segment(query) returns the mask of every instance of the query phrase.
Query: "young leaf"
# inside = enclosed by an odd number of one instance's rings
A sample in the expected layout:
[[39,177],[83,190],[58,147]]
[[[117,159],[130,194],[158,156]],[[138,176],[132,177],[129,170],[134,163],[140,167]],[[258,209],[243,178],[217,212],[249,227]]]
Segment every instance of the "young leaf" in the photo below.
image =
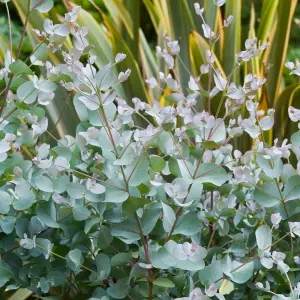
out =
[[10,64],[9,68],[13,75],[19,75],[24,74],[29,75],[33,75],[32,70],[23,62],[19,60],[17,61],[16,61],[11,64]]
[[163,227],[164,229],[167,233],[170,232],[173,225],[175,221],[176,217],[175,213],[172,208],[168,205],[167,205],[162,202],[163,214]]

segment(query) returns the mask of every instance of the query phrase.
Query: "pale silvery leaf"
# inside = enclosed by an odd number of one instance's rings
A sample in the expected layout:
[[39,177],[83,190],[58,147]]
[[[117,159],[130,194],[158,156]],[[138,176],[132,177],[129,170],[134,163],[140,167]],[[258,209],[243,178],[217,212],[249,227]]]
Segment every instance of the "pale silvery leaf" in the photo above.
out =
[[106,106],[112,103],[115,99],[117,95],[116,91],[112,90],[109,91],[101,95],[101,99],[103,103],[104,106]]
[[281,273],[285,273],[286,274],[290,269],[290,267],[282,261],[278,261],[277,264],[278,271],[279,269]]
[[290,74],[291,75],[296,74],[294,75],[300,76],[300,63],[297,63],[297,68],[291,71]]
[[291,233],[291,234],[294,238],[295,235],[294,234],[298,235],[299,237],[300,235],[300,222],[288,222]]
[[189,88],[193,91],[197,91],[200,90],[200,89],[195,79],[191,76],[190,75],[190,79],[188,83]]
[[172,90],[177,90],[178,86],[178,84],[176,80],[172,78],[173,77],[169,74],[166,78],[166,82],[168,87]]
[[42,13],[44,13],[49,12],[52,8],[54,4],[54,1],[52,0],[45,0],[41,2],[40,0],[32,0],[30,3],[30,8],[33,9],[33,8],[38,11]]
[[204,8],[201,8],[199,3],[194,3],[194,6],[196,14],[201,16],[203,14],[204,10]]
[[209,65],[204,65],[203,63],[200,67],[200,70],[201,74],[207,74],[209,71]]
[[151,89],[155,88],[157,85],[157,81],[155,77],[150,77],[150,78],[145,80],[146,84],[147,83]]
[[226,0],[214,0],[214,4],[218,6],[223,6],[226,2]]
[[70,31],[70,28],[68,24],[55,24],[53,28],[54,34],[64,37],[68,35],[69,35]]
[[213,51],[207,50],[206,51],[206,60],[208,63],[209,64],[213,64],[215,60],[215,55],[211,52]]
[[209,39],[211,39],[214,35],[214,33],[209,25],[205,24],[202,24],[203,32],[205,37]]
[[38,91],[38,103],[42,105],[46,105],[50,104],[51,100],[53,100],[55,96],[56,95],[52,92],[44,92],[40,91],[39,93]]
[[9,151],[11,147],[10,148],[10,143],[4,140],[3,140],[1,141],[0,142],[0,154],[5,153]]
[[179,54],[180,50],[180,47],[177,40],[173,40],[173,42],[169,36],[166,36],[165,39],[166,42],[168,47],[170,48],[170,51],[172,55],[176,55]]
[[268,114],[268,116],[263,117],[259,122],[261,129],[265,131],[265,130],[269,130],[273,127],[274,123],[274,114],[275,110],[273,109],[269,109]]
[[293,70],[295,66],[296,65],[292,62],[286,62],[285,65],[288,69]]
[[95,95],[89,95],[87,96],[82,96],[78,97],[78,101],[79,100],[84,103],[87,108],[91,110],[97,110],[99,108],[100,102],[97,96]]
[[55,34],[61,36],[67,36],[70,32],[70,28],[68,24],[58,24],[54,25],[52,20],[46,19],[44,22],[44,28],[45,32],[49,34],[49,35],[53,35]]
[[70,82],[66,82],[62,81],[60,82],[63,87],[68,91],[73,91],[75,87],[74,84],[75,83]]
[[23,101],[27,104],[30,104],[36,101],[38,94],[38,92],[31,81],[28,81],[19,86],[19,87],[17,90],[17,95],[19,99]]
[[172,69],[174,66],[174,60],[173,56],[168,53],[165,53],[164,56],[165,61],[167,65],[168,69]]
[[223,78],[223,76],[221,74],[220,70],[217,69],[214,74],[214,79],[216,87],[221,91],[223,91],[226,87],[227,83],[227,79]]
[[34,84],[37,89],[43,92],[47,93],[54,92],[56,90],[57,86],[55,83],[49,80],[45,80],[43,79],[37,80],[37,78],[35,75],[34,80]]
[[226,19],[224,19],[223,24],[224,27],[230,27],[228,26],[232,23],[233,19],[233,16],[231,15]]
[[280,213],[273,213],[271,216],[271,221],[274,227],[277,228],[279,227],[279,224],[282,219]]
[[51,179],[45,176],[41,176],[36,179],[36,184],[37,188],[41,190],[41,191],[48,192],[53,192],[53,183]]
[[270,257],[262,257],[260,260],[261,263],[265,268],[270,269],[273,267],[273,259]]
[[28,238],[26,233],[25,235],[24,233],[24,238],[22,239],[20,239],[20,246],[26,249],[32,249],[36,247],[36,236],[33,237],[33,239]]
[[75,48],[79,51],[83,51],[89,44],[88,40],[82,35],[83,34],[78,33],[73,36],[73,43]]
[[87,189],[90,191],[94,194],[103,194],[105,191],[106,190],[104,186],[98,183],[96,183],[96,180],[91,180],[93,179],[88,178],[86,185]]
[[297,109],[292,106],[289,106],[288,111],[289,116],[290,118],[293,122],[297,122],[300,121],[300,110]]
[[188,192],[186,187],[182,184],[178,183],[170,184],[171,183],[166,183],[164,187],[164,188],[166,192],[169,196],[170,198],[175,199],[173,198],[179,199],[183,199],[187,196]]
[[48,119],[45,117],[43,117],[39,123],[40,124],[33,124],[32,127],[34,137],[35,135],[39,135],[43,133],[47,130],[48,124]]
[[115,58],[115,62],[118,63],[122,61],[126,58],[126,54],[122,53],[118,53]]
[[[184,261],[188,260],[192,262],[196,262],[201,263],[203,260],[207,255],[207,251],[206,249],[195,244],[191,244],[191,243],[186,242],[182,244],[177,244],[173,250],[172,254],[175,258],[179,260]],[[204,266],[204,261],[203,263],[203,268]]]
[[297,256],[294,256],[294,260],[295,264],[300,265],[300,259],[299,255],[295,255]]
[[255,233],[256,237],[257,244],[258,248],[264,251],[268,249],[272,244],[272,233],[270,228],[266,225],[262,225],[257,229]]
[[166,232],[170,232],[173,225],[175,221],[176,217],[175,213],[171,207],[170,206],[163,203],[160,204],[162,204],[163,212],[163,227]]
[[212,283],[206,291],[206,295],[210,297],[211,297],[215,296],[218,290],[218,288],[215,283]]
[[69,170],[70,166],[70,164],[66,158],[62,156],[60,156],[56,158],[54,162],[55,167],[61,172],[61,171],[65,171]]
[[215,142],[218,143],[224,141],[226,138],[226,130],[224,122],[222,119],[218,118],[215,122],[213,129],[212,127],[212,132],[213,133],[209,134],[209,131],[206,131],[205,138],[208,138],[209,136],[210,135],[210,140]]
[[130,145],[124,152],[121,157],[113,162],[114,165],[128,165],[132,163],[136,157],[136,153],[132,147]]
[[81,7],[79,6],[75,6],[72,10],[71,12],[65,14],[65,18],[66,22],[75,22],[77,20],[79,11],[80,11]]
[[237,88],[235,84],[233,83],[231,83],[228,91],[227,94],[228,97],[236,100],[240,100],[240,99],[244,98],[245,94],[244,90],[241,88]]
[[118,76],[119,81],[122,82],[126,81],[129,77],[131,73],[131,71],[132,70],[128,69],[124,72],[120,72]]

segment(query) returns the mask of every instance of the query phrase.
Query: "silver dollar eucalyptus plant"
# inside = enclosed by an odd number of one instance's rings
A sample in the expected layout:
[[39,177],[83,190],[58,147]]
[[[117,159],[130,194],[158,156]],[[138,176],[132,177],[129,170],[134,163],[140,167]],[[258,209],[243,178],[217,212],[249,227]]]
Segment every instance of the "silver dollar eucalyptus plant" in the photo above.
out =
[[[206,50],[206,64],[199,66],[201,77],[195,78],[189,74],[189,88],[183,91],[177,80],[174,64],[180,63],[180,44],[166,35],[164,47],[156,47],[157,57],[166,63],[168,71],[145,80],[148,87],[159,92],[169,88],[168,103],[163,106],[154,98],[150,104],[138,98],[122,99],[115,89],[132,75],[130,68],[116,75],[116,65],[126,59],[126,54],[118,53],[113,61],[100,70],[95,65],[96,57],[89,54],[92,48],[87,39],[88,28],[79,26],[76,21],[81,7],[75,6],[58,25],[47,19],[43,31],[32,30],[42,41],[25,61],[20,61],[21,39],[17,56],[7,51],[5,63],[0,70],[0,79],[4,86],[1,95],[0,144],[0,285],[4,291],[26,288],[41,296],[53,295],[58,297],[71,296],[80,299],[177,299],[196,300],[219,299],[300,299],[300,162],[300,130],[281,143],[276,138],[273,145],[266,144],[265,137],[274,124],[274,110],[260,111],[255,96],[267,79],[248,73],[242,86],[231,82],[240,65],[259,55],[269,44],[260,44],[256,39],[246,41],[244,50],[236,54],[236,65],[230,74],[224,74],[219,70],[217,58],[211,50]],[[76,129],[76,136],[67,136],[57,141],[49,129],[45,108],[63,88],[71,95],[80,121]],[[205,21],[202,7],[195,2],[195,10],[203,22],[203,34],[212,47],[218,40],[219,36]],[[32,0],[28,11],[48,12],[53,6],[53,0],[40,1]],[[250,136],[253,141],[251,149],[243,153],[234,147],[235,139]],[[54,64],[47,60],[42,48],[51,49],[52,55],[63,57],[63,64]],[[286,113],[293,122],[300,122],[300,110],[290,107]],[[300,75],[300,65],[288,61],[287,66],[295,76]],[[234,17],[230,16],[224,22],[222,30],[227,30]],[[219,108],[215,113],[210,110],[212,101],[219,101]],[[67,39],[74,45],[67,51],[62,44]],[[209,82],[207,91],[202,88],[201,81],[204,77]],[[201,101],[205,104],[206,110],[198,111],[197,105]],[[222,7],[226,0],[217,0],[215,4]],[[8,1],[0,0],[6,7]],[[40,74],[33,71],[42,68]]]

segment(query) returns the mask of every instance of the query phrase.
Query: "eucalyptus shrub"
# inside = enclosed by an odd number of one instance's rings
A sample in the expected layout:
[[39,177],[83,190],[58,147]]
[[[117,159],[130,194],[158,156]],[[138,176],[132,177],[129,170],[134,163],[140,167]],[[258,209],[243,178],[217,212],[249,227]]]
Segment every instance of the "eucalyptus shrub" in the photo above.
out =
[[[202,74],[199,78],[190,77],[188,91],[183,91],[175,77],[174,64],[180,62],[180,47],[178,42],[165,37],[165,48],[156,47],[157,57],[165,61],[170,73],[146,79],[149,88],[171,91],[168,100],[171,105],[162,107],[158,101],[148,104],[137,98],[126,100],[117,95],[116,87],[128,79],[131,73],[129,69],[116,75],[115,64],[121,64],[127,55],[118,53],[113,61],[100,70],[94,65],[96,57],[90,55],[91,47],[85,37],[89,29],[75,23],[81,7],[75,6],[58,25],[47,19],[44,24],[44,31],[33,30],[41,42],[29,57],[30,65],[19,60],[22,40],[16,58],[8,51],[0,78],[6,85],[1,94],[2,100],[0,127],[0,169],[1,179],[0,202],[0,286],[7,291],[26,287],[39,296],[51,295],[63,297],[68,295],[80,299],[185,299],[194,300],[217,299],[300,299],[300,243],[300,162],[300,131],[293,133],[290,144],[286,139],[280,144],[276,138],[273,145],[268,145],[264,137],[274,124],[274,109],[269,109],[267,113],[259,109],[255,96],[266,80],[250,73],[242,86],[237,86],[230,80],[240,64],[260,54],[269,44],[259,45],[255,39],[246,41],[244,50],[236,54],[236,66],[228,76],[220,72],[214,52],[206,51],[207,64],[199,66]],[[52,147],[47,142],[49,137],[55,139],[49,130],[44,108],[62,88],[72,94],[75,107],[80,120],[74,137],[67,135]],[[213,48],[219,37],[205,22],[203,15],[204,9],[196,2],[195,11],[203,21],[203,34]],[[253,139],[253,147],[244,153],[233,147],[235,138],[247,135]],[[31,0],[28,11],[48,12],[54,3],[50,0],[38,1]],[[56,55],[62,55],[64,62],[56,65],[48,61],[42,49],[45,45]],[[218,94],[222,94],[217,114],[211,114],[210,104]],[[300,110],[290,107],[287,113],[293,122],[300,122]],[[71,36],[74,46],[69,52],[62,46],[62,42]],[[300,65],[288,62],[287,66],[293,74],[299,75]],[[195,107],[198,101],[206,101],[207,111],[198,112]],[[208,90],[202,90],[201,78],[209,79]],[[224,21],[224,30],[230,25],[233,16]],[[42,68],[40,77],[34,71],[36,65]],[[214,2],[221,7],[226,0],[219,0]],[[220,116],[222,105],[226,114]],[[0,0],[7,5],[8,0]]]

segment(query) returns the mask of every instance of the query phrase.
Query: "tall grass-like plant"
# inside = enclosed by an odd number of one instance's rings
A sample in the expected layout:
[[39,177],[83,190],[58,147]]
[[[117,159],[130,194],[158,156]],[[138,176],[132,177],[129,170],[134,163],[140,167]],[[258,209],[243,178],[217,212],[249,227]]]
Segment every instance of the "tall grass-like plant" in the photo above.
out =
[[[271,144],[264,138],[274,125],[275,109],[261,110],[256,97],[267,80],[249,72],[242,82],[236,74],[241,65],[251,62],[268,50],[269,42],[260,43],[256,38],[247,39],[244,47],[235,54],[235,64],[226,74],[212,49],[233,23],[235,16],[228,15],[219,31],[214,30],[205,16],[205,8],[198,3],[194,4],[195,13],[202,22],[201,29],[207,45],[202,63],[198,66],[199,76],[187,75],[185,88],[175,67],[179,63],[188,69],[181,57],[181,48],[185,46],[167,36],[156,49],[156,55],[168,71],[147,78],[146,83],[155,95],[164,94],[164,105],[153,99],[148,104],[137,97],[124,98],[120,87],[136,80],[134,71],[127,67],[126,60],[131,58],[122,51],[99,69],[96,63],[104,58],[95,55],[93,45],[88,42],[89,28],[79,24],[80,6],[75,6],[57,23],[45,18],[42,30],[31,30],[40,42],[25,61],[20,61],[20,53],[30,15],[37,12],[48,13],[54,4],[52,0],[30,0],[28,5],[24,28],[16,56],[8,50],[0,75],[1,83],[4,87],[1,93],[0,148],[0,284],[3,299],[15,290],[28,289],[42,299],[50,295],[59,299],[71,297],[79,299],[186,299],[195,300],[218,299],[299,299],[300,229],[299,215],[300,181],[300,133],[298,129],[286,140],[279,144],[277,139]],[[49,130],[45,109],[60,92],[71,97],[79,120],[74,138],[71,134],[57,140]],[[253,140],[252,147],[243,152],[237,149],[235,141],[249,136]],[[292,122],[300,124],[300,110],[291,106],[284,113]],[[299,63],[286,62],[292,76],[300,76]],[[44,47],[51,50],[51,61],[39,50]],[[215,9],[225,4],[226,0],[214,0]],[[38,77],[35,66],[40,66],[42,70]],[[53,147],[47,143],[49,138],[56,142]],[[63,63],[55,63],[57,57],[62,58]],[[0,0],[7,7],[8,0]],[[133,94],[136,87],[130,86]]]

